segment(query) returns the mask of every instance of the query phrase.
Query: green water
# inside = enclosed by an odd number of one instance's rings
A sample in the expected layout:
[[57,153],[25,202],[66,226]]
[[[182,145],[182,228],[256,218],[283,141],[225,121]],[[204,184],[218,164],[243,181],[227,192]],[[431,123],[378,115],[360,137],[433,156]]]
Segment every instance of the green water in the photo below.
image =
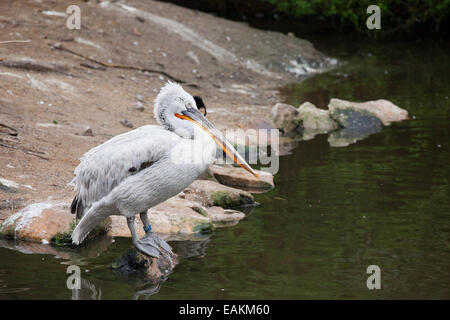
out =
[[[318,48],[348,63],[339,68],[284,89],[285,101],[297,105],[306,100],[325,108],[331,97],[360,101],[385,98],[408,110],[412,120],[385,127],[381,131],[347,147],[330,147],[325,134],[308,141],[300,141],[293,153],[280,159],[280,170],[275,177],[276,186],[272,191],[254,196],[261,205],[236,226],[218,229],[199,241],[170,242],[182,258],[172,274],[159,288],[143,283],[142,279],[121,277],[108,269],[109,264],[129,248],[130,239],[102,239],[81,249],[59,249],[60,259],[51,254],[27,254],[5,247],[14,247],[14,241],[0,242],[0,299],[62,299],[81,298],[126,299],[377,299],[450,298],[450,174],[449,170],[450,148],[449,140],[450,122],[450,48],[447,44],[432,42],[376,44],[372,45],[349,39],[345,43],[336,39]],[[81,265],[83,289],[77,293],[66,288],[66,267],[71,264]],[[381,290],[367,290],[368,265],[378,265],[381,269]]]

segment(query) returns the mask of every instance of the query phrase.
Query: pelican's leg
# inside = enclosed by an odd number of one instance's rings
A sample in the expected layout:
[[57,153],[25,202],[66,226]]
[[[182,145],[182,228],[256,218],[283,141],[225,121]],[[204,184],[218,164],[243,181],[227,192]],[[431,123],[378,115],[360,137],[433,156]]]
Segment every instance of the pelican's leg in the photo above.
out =
[[139,239],[135,229],[135,217],[127,217],[127,222],[131,235],[133,243],[136,243]]
[[147,211],[140,213],[140,217],[144,227],[143,228],[147,235],[147,233],[151,232],[152,228],[150,223],[148,217]]
[[135,217],[128,217],[127,219],[127,223],[131,234],[133,243],[138,250],[144,254],[153,257],[159,257],[160,253],[160,251],[157,246],[156,247],[154,243],[143,242],[139,240],[135,227]]

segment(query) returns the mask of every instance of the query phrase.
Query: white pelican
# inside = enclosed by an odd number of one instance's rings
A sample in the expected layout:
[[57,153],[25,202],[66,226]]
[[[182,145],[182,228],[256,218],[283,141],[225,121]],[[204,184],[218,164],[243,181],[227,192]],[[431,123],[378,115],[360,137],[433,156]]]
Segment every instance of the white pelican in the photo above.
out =
[[[154,116],[161,126],[147,125],[114,137],[102,144],[89,150],[81,159],[80,163],[74,172],[75,176],[73,181],[77,193],[71,207],[72,213],[76,213],[77,220],[81,219],[72,234],[73,244],[80,244],[94,227],[110,215],[120,215],[126,217],[134,245],[139,251],[151,256],[159,257],[159,247],[166,247],[162,240],[152,235],[147,213],[148,209],[178,194],[190,185],[214,161],[217,145],[236,163],[254,175],[258,176],[224,137],[202,114],[197,107],[206,109],[199,97],[194,98],[175,83],[168,82],[160,91],[155,101]],[[147,236],[139,240],[135,228],[135,217],[139,213]]]

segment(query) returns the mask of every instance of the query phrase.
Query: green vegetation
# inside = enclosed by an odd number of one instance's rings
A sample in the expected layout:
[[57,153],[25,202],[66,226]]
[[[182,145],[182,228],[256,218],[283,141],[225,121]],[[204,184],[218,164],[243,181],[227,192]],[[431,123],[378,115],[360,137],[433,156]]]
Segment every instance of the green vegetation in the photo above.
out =
[[229,192],[225,191],[217,191],[212,194],[213,205],[218,206],[219,206],[226,209],[229,208],[234,208],[246,205],[252,203],[251,199],[244,195],[239,195],[235,196]]
[[378,5],[381,10],[382,29],[387,29],[388,31],[409,30],[417,26],[427,24],[432,25],[436,30],[448,19],[450,11],[450,0],[379,0],[375,1],[371,0],[350,1],[346,0],[261,0],[273,4],[280,11],[297,17],[316,16],[323,16],[331,19],[338,26],[346,26],[351,25],[359,31],[366,31],[366,21],[369,16],[366,12],[368,5]]
[[71,245],[72,241],[71,237],[72,233],[75,228],[76,224],[74,219],[70,224],[70,225],[69,229],[65,232],[61,232],[56,234],[52,240],[51,242],[56,246],[64,246]]

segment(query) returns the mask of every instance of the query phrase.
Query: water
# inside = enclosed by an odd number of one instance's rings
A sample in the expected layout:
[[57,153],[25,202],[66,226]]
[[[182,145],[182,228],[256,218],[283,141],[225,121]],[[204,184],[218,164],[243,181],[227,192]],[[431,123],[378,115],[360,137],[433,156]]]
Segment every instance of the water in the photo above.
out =
[[[130,239],[101,239],[81,249],[54,249],[61,258],[57,258],[52,254],[27,254],[7,248],[15,245],[10,241],[0,242],[0,299],[69,299],[73,298],[130,299],[395,299],[450,299],[450,175],[449,170],[450,148],[449,140],[450,122],[450,47],[446,44],[430,41],[414,43],[371,44],[351,39],[326,39],[318,49],[348,62],[344,66],[284,89],[285,100],[295,105],[309,101],[324,109],[331,97],[352,100],[388,99],[409,111],[411,120],[385,127],[382,131],[347,147],[330,147],[325,134],[308,141],[300,141],[293,153],[280,159],[280,171],[275,177],[276,188],[267,193],[256,195],[256,200],[262,204],[235,227],[216,229],[213,234],[197,241],[170,242],[183,257],[169,279],[158,288],[145,284],[138,278],[124,278],[108,270],[108,265],[130,247]],[[80,293],[66,289],[66,267],[72,263],[79,264],[82,270],[83,288]],[[381,290],[367,290],[367,267],[374,264],[381,268]]]

